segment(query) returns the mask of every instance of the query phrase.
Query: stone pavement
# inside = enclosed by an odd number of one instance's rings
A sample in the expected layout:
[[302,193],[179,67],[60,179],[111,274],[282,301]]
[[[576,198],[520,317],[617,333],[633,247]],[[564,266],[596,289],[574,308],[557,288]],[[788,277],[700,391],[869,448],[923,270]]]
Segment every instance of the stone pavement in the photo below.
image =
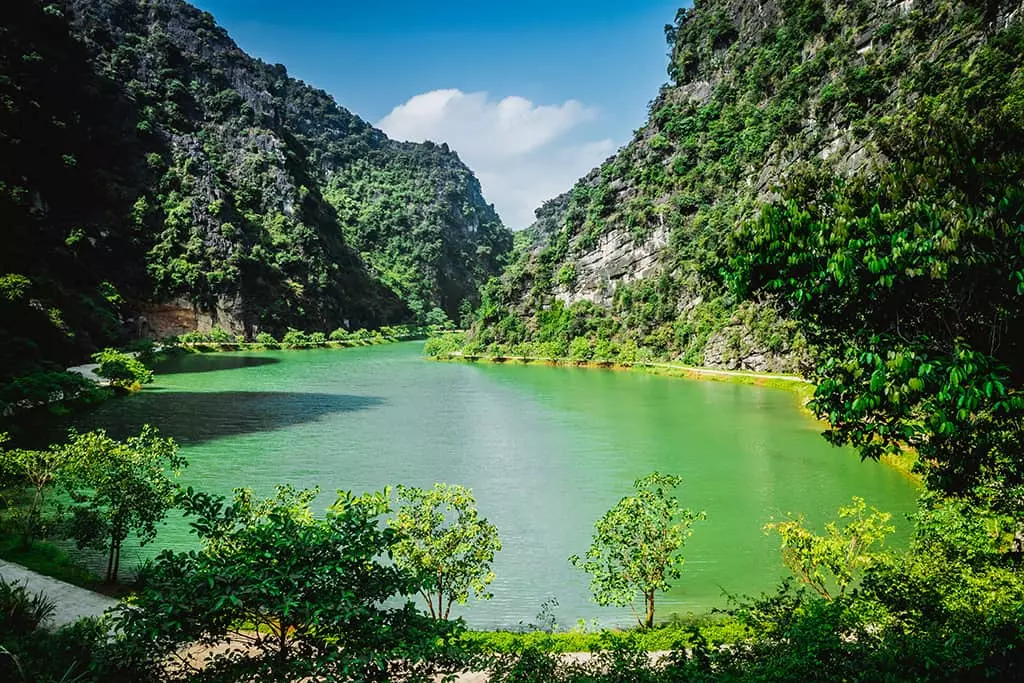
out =
[[54,604],[56,608],[52,617],[48,620],[47,625],[57,627],[72,623],[83,617],[98,617],[118,603],[116,599],[49,577],[39,574],[20,565],[0,560],[0,578],[10,583],[18,583],[26,586],[29,591],[45,594]]

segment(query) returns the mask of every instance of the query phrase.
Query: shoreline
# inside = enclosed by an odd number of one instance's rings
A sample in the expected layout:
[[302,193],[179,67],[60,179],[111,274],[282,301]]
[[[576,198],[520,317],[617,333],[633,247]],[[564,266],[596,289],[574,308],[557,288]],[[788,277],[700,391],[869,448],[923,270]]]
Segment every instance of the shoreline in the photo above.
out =
[[329,340],[322,342],[308,342],[296,345],[286,345],[280,342],[272,344],[259,342],[180,342],[163,347],[164,352],[204,353],[236,352],[247,351],[293,351],[324,349],[343,349],[382,345],[412,341],[419,341],[427,338],[422,335],[405,335],[407,336],[341,340]]
[[805,404],[812,398],[815,386],[810,380],[794,375],[726,370],[665,362],[649,362],[645,361],[623,362],[608,360],[579,360],[568,358],[474,354],[452,351],[436,356],[425,356],[430,360],[445,362],[483,363],[501,365],[539,365],[553,367],[570,367],[635,372],[686,379],[726,382],[787,390],[800,398],[800,408],[813,416]]

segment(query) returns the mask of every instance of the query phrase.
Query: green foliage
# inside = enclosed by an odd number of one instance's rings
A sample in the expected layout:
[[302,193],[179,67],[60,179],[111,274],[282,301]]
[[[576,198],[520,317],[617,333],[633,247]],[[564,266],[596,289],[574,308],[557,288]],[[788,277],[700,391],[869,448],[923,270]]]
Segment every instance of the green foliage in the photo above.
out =
[[94,354],[91,359],[99,365],[95,373],[110,380],[111,385],[124,389],[130,389],[139,385],[153,382],[153,372],[143,364],[135,355],[108,348]]
[[[1024,486],[1024,406],[1020,344],[1024,328],[1019,272],[1024,272],[1024,196],[1014,179],[1024,173],[1024,124],[1005,115],[1005,102],[1014,89],[1006,84],[968,96],[966,88],[941,100],[923,99],[909,121],[893,125],[886,143],[895,162],[845,181],[828,176],[803,178],[788,189],[786,200],[769,206],[739,233],[729,275],[738,293],[765,291],[782,297],[821,351],[813,409],[830,423],[829,440],[858,446],[866,457],[875,458],[909,444],[916,449],[930,487],[956,494],[970,493],[998,505],[1020,508]],[[944,131],[941,142],[919,127],[925,119]],[[1019,26],[1010,35],[1024,35]],[[983,107],[982,121],[974,112]]]
[[466,342],[466,337],[465,333],[457,332],[450,332],[440,335],[432,336],[428,338],[424,346],[424,355],[436,358],[445,357],[450,353],[461,351]]
[[56,630],[48,629],[42,622],[55,612],[55,604],[43,595],[31,592],[24,586],[0,580],[0,679],[15,682],[97,680],[91,676],[99,659],[95,653],[103,647],[107,630],[94,620],[83,620]]
[[682,482],[679,477],[655,472],[634,482],[635,495],[624,497],[596,523],[593,542],[585,557],[572,556],[569,562],[592,575],[591,587],[595,600],[602,605],[632,606],[637,594],[643,597],[645,609],[643,619],[637,614],[638,621],[645,628],[653,628],[655,615],[655,594],[670,589],[672,581],[681,577],[684,560],[681,553],[686,540],[692,533],[692,522],[705,519],[705,515],[680,508],[678,499],[670,492]]
[[892,515],[872,508],[870,514],[866,514],[867,507],[863,498],[853,497],[852,505],[839,508],[838,515],[841,520],[846,520],[841,530],[835,520],[825,524],[825,535],[819,536],[806,527],[804,517],[766,524],[765,531],[777,532],[780,538],[783,561],[800,582],[808,586],[825,599],[842,598],[859,574],[879,561],[880,556],[873,546],[883,544],[886,536],[894,533],[895,527],[889,524]]
[[79,434],[72,432],[68,443],[60,447],[60,456],[66,464],[59,473],[59,481],[70,497],[70,532],[80,546],[107,549],[108,555],[106,581],[113,582],[118,579],[122,544],[130,534],[135,534],[141,544],[152,541],[156,534],[157,527],[173,504],[176,486],[171,477],[187,464],[172,438],[161,438],[156,429],[146,425],[139,434],[122,441],[111,438],[102,430]]
[[427,604],[432,618],[448,620],[453,603],[465,604],[472,595],[481,600],[493,597],[486,588],[495,578],[491,568],[495,553],[502,550],[497,528],[479,515],[471,491],[461,486],[438,483],[431,489],[427,490],[399,485],[397,489],[398,505],[389,526],[398,533],[392,548],[396,564],[416,576],[421,583],[420,593]]
[[346,167],[330,179],[324,197],[337,212],[347,241],[359,252],[383,283],[401,296],[409,306],[418,324],[448,326],[446,321],[427,319],[438,308],[449,319],[458,319],[463,301],[477,302],[481,284],[498,273],[512,244],[512,235],[501,224],[493,208],[482,199],[478,182],[445,144],[426,143],[422,145],[395,144],[387,149],[375,150]]
[[426,326],[444,330],[451,329],[454,324],[442,308],[435,307],[426,314],[423,322]]
[[46,535],[47,521],[44,517],[46,496],[57,480],[67,463],[64,452],[54,449],[42,451],[15,449],[6,450],[2,448],[3,438],[0,438],[0,479],[4,484],[18,490],[28,489],[28,502],[16,500],[12,503],[9,515],[19,530],[21,549],[29,549],[33,540]]
[[189,490],[179,500],[203,545],[201,550],[184,553],[163,552],[144,574],[141,590],[115,614],[121,652],[126,659],[154,672],[182,647],[198,643],[211,647],[209,653],[160,676],[162,680],[225,681],[254,677],[263,680],[404,680],[444,669],[445,648],[460,628],[457,624],[427,618],[402,598],[416,592],[422,584],[387,558],[397,535],[379,520],[388,505],[385,492],[358,496],[341,492],[324,519],[314,516],[309,506],[318,490],[299,491],[280,486],[274,498],[257,500],[249,490],[236,490],[233,502]]
[[312,343],[308,334],[290,327],[282,338],[281,343],[284,348],[294,349],[305,347]]
[[109,396],[110,390],[99,386],[94,382],[77,373],[65,372],[39,372],[25,376],[15,377],[0,386],[0,415],[7,416],[14,415],[37,408],[44,408],[58,413],[74,406],[87,406],[100,402]]
[[43,595],[30,592],[26,586],[0,579],[0,638],[6,639],[12,636],[22,636],[30,634],[38,628],[45,619],[51,618],[56,609],[55,604]]
[[266,332],[259,332],[255,338],[255,342],[269,349],[277,348],[279,345],[276,339],[270,334]]

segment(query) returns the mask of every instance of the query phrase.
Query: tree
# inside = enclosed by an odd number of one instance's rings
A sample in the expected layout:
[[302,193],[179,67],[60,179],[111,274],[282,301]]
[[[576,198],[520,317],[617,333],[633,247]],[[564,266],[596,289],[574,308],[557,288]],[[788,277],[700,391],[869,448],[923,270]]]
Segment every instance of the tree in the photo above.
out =
[[[1020,91],[985,73],[986,89],[978,92],[971,83],[949,100],[923,99],[915,112],[881,138],[884,153],[894,161],[846,180],[828,176],[800,178],[784,190],[784,199],[768,206],[733,238],[728,276],[739,296],[772,295],[788,308],[817,348],[815,412],[830,424],[825,436],[834,443],[855,445],[869,459],[909,445],[916,449],[929,487],[952,495],[971,496],[1006,510],[1024,509],[1024,235],[1024,193],[1018,181],[1024,171],[1024,127],[1015,112]],[[1019,48],[1011,46],[997,63],[1015,64]],[[992,61],[997,40],[977,66]],[[976,111],[988,100],[983,120]]]
[[[803,516],[765,525],[765,532],[777,532],[780,536],[783,561],[798,579],[828,601],[846,595],[847,589],[859,573],[875,564],[880,557],[872,547],[884,544],[884,538],[895,531],[895,527],[889,524],[893,515],[872,508],[868,515],[865,499],[854,496],[850,506],[840,507],[838,511],[839,519],[847,520],[841,530],[835,520],[825,524],[825,535],[816,535],[806,527]],[[836,594],[831,593],[834,585]]]
[[[114,615],[127,659],[140,662],[173,662],[173,680],[310,680],[395,680],[430,669],[461,626],[429,619],[405,599],[421,586],[416,577],[387,559],[398,533],[378,522],[388,506],[387,491],[357,496],[341,492],[324,519],[314,516],[309,506],[319,493],[317,489],[301,491],[282,485],[273,498],[257,500],[249,489],[237,489],[230,505],[223,498],[186,490],[179,500],[203,546],[200,550],[184,553],[164,552],[143,574],[143,589]],[[208,653],[190,658],[182,650],[195,643]]]
[[157,524],[162,521],[173,504],[177,487],[172,478],[187,464],[173,439],[160,437],[156,429],[147,424],[139,434],[121,442],[112,438],[103,430],[79,434],[72,433],[69,443],[62,447],[62,456],[68,463],[61,476],[61,481],[71,498],[71,533],[81,547],[105,548],[109,553],[105,581],[114,582],[118,576],[122,543],[134,532],[142,545],[155,538]]
[[495,553],[502,549],[496,526],[478,515],[475,501],[470,490],[461,486],[437,483],[431,490],[398,485],[397,491],[400,504],[389,524],[398,533],[393,549],[396,563],[419,577],[423,584],[419,592],[426,602],[431,615],[436,619],[448,619],[453,603],[465,604],[472,594],[481,599],[492,598],[486,587],[495,579],[491,567]]
[[632,606],[638,592],[643,598],[645,607],[643,620],[637,612],[638,622],[645,628],[653,628],[655,615],[655,594],[669,590],[672,580],[680,578],[684,559],[681,553],[686,540],[692,533],[692,522],[707,518],[705,513],[680,508],[678,499],[670,492],[682,482],[681,477],[654,472],[634,482],[635,495],[624,497],[596,523],[592,543],[584,559],[576,555],[568,558],[573,565],[591,574],[591,587],[595,600],[601,605]]
[[[14,485],[20,487],[26,485],[32,490],[26,505],[14,507],[14,515],[20,521],[22,547],[27,549],[33,540],[43,529],[42,515],[44,510],[46,493],[54,484],[67,462],[66,454],[61,449],[53,449],[42,451],[16,449],[12,450],[0,450],[0,471],[13,480]],[[0,437],[0,445],[4,441]]]
[[153,372],[140,360],[134,355],[108,348],[92,355],[93,360],[99,364],[95,374],[107,378],[113,386],[124,389],[132,389],[138,385],[152,383],[153,379]]

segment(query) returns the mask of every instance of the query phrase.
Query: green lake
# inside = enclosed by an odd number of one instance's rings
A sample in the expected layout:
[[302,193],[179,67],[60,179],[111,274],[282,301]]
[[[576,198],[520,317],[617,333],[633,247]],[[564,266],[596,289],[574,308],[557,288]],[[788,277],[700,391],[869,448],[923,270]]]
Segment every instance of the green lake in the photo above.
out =
[[[854,451],[830,447],[819,435],[820,426],[798,408],[796,396],[785,391],[719,382],[682,380],[635,373],[554,367],[453,364],[424,361],[421,342],[352,349],[211,354],[179,357],[162,367],[155,384],[133,397],[108,402],[79,422],[80,427],[104,426],[121,436],[149,422],[178,439],[190,463],[182,478],[185,484],[223,495],[241,485],[269,495],[277,482],[323,489],[320,509],[328,506],[336,489],[363,491],[398,483],[430,487],[437,480],[472,487],[482,514],[498,526],[504,546],[496,561],[492,601],[468,604],[460,613],[474,627],[512,627],[533,621],[545,599],[557,598],[559,624],[572,627],[581,618],[607,626],[631,623],[630,610],[600,607],[590,601],[587,576],[567,564],[568,555],[586,552],[595,520],[629,490],[633,480],[654,470],[679,474],[685,480],[678,494],[685,506],[708,513],[686,546],[684,575],[670,593],[659,598],[659,618],[726,605],[723,592],[752,594],[772,589],[784,574],[776,539],[762,533],[764,523],[793,510],[819,525],[855,494],[894,515],[899,531],[893,543],[906,543],[906,513],[914,508],[916,487],[898,472],[873,462],[862,462]],[[186,521],[175,515],[143,554],[194,547]],[[126,555],[126,570],[139,557]]]

